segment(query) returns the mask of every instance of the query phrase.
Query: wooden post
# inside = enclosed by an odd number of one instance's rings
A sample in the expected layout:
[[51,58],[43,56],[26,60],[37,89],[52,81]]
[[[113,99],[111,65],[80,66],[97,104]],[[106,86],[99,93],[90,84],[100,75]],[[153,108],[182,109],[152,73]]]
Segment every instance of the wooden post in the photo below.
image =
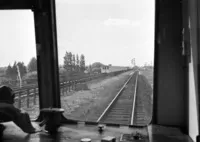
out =
[[65,89],[67,95],[68,89],[68,85],[66,81],[65,84]]
[[72,81],[72,90],[76,90],[74,88],[75,84],[74,86],[75,82],[76,81]]
[[20,110],[21,106],[21,92],[19,92],[18,95],[18,107]]
[[64,97],[64,83],[62,83],[62,93]]
[[63,93],[62,88],[63,87],[63,83],[60,83],[60,97]]
[[70,89],[72,92],[73,88],[73,83],[74,82],[70,81]]
[[66,85],[66,82],[64,82],[64,92],[68,93],[67,92]]
[[27,89],[27,108],[29,108],[29,89]]
[[69,83],[67,81],[66,86],[66,90],[68,93],[69,88],[68,90]]
[[76,90],[77,79],[76,81],[75,79],[74,90]]
[[36,89],[38,88],[34,88],[34,105],[36,105]]
[[70,81],[71,91],[73,90],[73,81]]
[[71,81],[71,89],[73,92],[73,81]]
[[69,80],[68,89],[69,87],[69,93],[70,91],[71,84]]

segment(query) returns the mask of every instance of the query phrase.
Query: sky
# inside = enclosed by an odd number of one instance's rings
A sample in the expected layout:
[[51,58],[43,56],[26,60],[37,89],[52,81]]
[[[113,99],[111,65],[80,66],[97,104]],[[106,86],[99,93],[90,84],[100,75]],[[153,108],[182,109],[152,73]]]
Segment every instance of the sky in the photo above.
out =
[[[154,53],[154,0],[56,0],[57,27],[58,41],[58,46],[59,64],[63,64],[63,58],[66,51],[75,54],[84,54],[87,65],[96,62],[100,62],[104,64],[109,64],[121,66],[131,66],[131,59],[135,58],[137,65],[144,65],[144,63],[153,61]],[[22,61],[27,65],[31,58],[36,56],[34,22],[32,11],[26,10],[17,11],[11,10],[13,11],[0,11],[1,22],[0,23],[0,66],[6,66],[9,64],[13,64],[14,61]]]

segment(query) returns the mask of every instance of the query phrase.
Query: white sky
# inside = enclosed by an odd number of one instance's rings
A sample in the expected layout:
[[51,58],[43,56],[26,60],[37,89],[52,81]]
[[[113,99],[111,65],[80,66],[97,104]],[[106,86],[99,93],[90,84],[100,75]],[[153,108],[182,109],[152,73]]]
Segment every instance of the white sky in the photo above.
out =
[[[59,64],[63,64],[63,58],[66,51],[70,51],[76,54],[84,54],[86,59],[86,65],[95,62],[101,62],[104,64],[110,64],[114,65],[127,66],[131,65],[131,59],[135,57],[137,65],[144,65],[144,63],[153,61],[154,47],[154,0],[56,0],[57,8],[57,21]],[[36,56],[33,13],[30,11],[0,11],[0,16],[1,20],[0,25],[0,66],[7,66],[10,62],[12,65],[14,61],[23,61],[27,65],[32,56]]]

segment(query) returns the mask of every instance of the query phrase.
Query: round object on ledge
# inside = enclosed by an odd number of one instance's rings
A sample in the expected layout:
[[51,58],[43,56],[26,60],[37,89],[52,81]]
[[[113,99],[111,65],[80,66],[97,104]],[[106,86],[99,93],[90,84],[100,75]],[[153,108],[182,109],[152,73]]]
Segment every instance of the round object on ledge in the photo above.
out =
[[100,133],[103,132],[104,128],[104,125],[100,125],[102,124],[98,125],[98,130]]
[[43,116],[43,120],[40,125],[41,126],[45,125],[45,128],[43,128],[51,134],[53,134],[57,133],[57,129],[59,128],[62,117],[61,119],[61,115],[64,111],[64,109],[60,108],[44,108],[40,110],[42,112]]
[[91,142],[91,139],[89,138],[83,138],[82,137],[81,142]]

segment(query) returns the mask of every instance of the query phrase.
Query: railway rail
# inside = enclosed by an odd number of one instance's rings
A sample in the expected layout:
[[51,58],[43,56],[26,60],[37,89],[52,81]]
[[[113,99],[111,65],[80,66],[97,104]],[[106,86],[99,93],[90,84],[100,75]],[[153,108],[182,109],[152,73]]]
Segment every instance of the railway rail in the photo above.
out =
[[141,81],[141,76],[139,76],[138,83],[137,93],[135,101],[135,108],[136,108],[134,112],[134,118],[133,125],[136,126],[145,126],[150,123],[151,119],[151,117],[148,113],[149,109],[148,111],[147,107],[150,108],[152,107],[150,101],[150,100],[145,99],[146,90],[144,86],[146,86],[142,80]]
[[137,81],[139,73],[139,71],[135,71],[129,78],[114,98],[106,108],[97,121],[99,123],[111,124],[126,125],[134,125],[138,119],[136,121],[135,118],[136,118],[135,116],[136,112],[138,115],[140,112],[136,107],[137,102],[136,104],[137,92]]

